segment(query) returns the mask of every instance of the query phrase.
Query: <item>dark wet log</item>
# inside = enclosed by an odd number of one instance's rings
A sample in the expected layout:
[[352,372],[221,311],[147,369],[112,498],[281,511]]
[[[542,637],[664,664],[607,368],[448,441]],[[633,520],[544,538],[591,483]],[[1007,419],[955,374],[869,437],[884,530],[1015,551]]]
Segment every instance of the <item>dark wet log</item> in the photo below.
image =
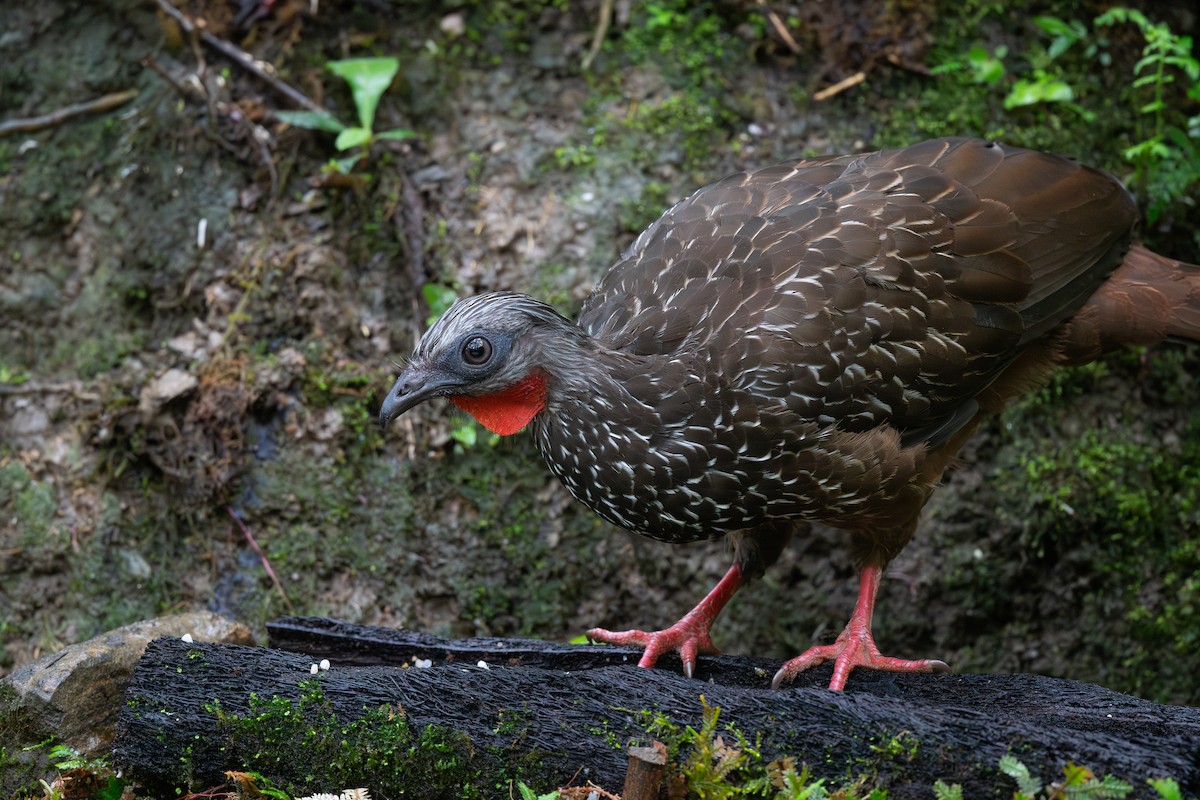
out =
[[[477,663],[480,659],[515,666],[543,667],[564,670],[580,670],[638,662],[638,652],[628,648],[582,646],[536,640],[512,638],[478,638],[457,640],[411,631],[374,626],[367,626],[317,617],[285,617],[267,624],[269,644],[272,648],[307,654],[317,660],[328,659],[334,663],[353,666],[409,665],[416,659],[429,659],[437,663]],[[677,657],[671,666],[678,667]]]
[[[699,677],[691,681],[668,669],[640,670],[626,664],[583,666],[595,658],[626,658],[621,650],[514,640],[495,642],[455,641],[380,629],[356,629],[399,662],[430,658],[433,667],[346,666],[366,655],[350,645],[352,627],[327,626],[327,651],[306,645],[304,655],[279,650],[158,640],[151,645],[137,667],[118,727],[113,762],[147,786],[163,789],[217,785],[226,769],[263,771],[280,785],[302,781],[310,766],[286,760],[260,764],[262,748],[229,723],[229,715],[248,715],[250,694],[299,700],[315,660],[328,657],[334,666],[319,677],[324,709],[345,724],[384,706],[403,714],[414,731],[433,725],[465,741],[485,797],[497,794],[495,776],[505,774],[500,763],[537,756],[539,787],[591,780],[614,792],[625,780],[628,753],[612,743],[650,740],[637,724],[636,709],[656,709],[679,723],[700,728],[701,698],[721,709],[721,726],[734,725],[752,740],[760,733],[765,757],[789,755],[835,785],[857,775],[875,775],[893,798],[929,798],[934,780],[963,784],[965,797],[1010,797],[1015,785],[995,769],[1000,757],[1011,752],[1047,782],[1058,778],[1069,760],[1133,783],[1136,796],[1155,797],[1145,779],[1168,776],[1180,781],[1185,797],[1200,794],[1200,709],[1164,706],[1086,684],[1030,675],[895,675],[856,670],[846,693],[828,692],[829,668],[817,668],[789,689],[768,689],[775,662],[723,656],[702,658]],[[441,789],[424,779],[411,789],[424,797],[461,796],[461,787]],[[374,772],[361,778],[374,797],[389,796],[372,785]],[[310,784],[295,784],[310,792],[348,788]],[[218,721],[214,699],[227,718]]]

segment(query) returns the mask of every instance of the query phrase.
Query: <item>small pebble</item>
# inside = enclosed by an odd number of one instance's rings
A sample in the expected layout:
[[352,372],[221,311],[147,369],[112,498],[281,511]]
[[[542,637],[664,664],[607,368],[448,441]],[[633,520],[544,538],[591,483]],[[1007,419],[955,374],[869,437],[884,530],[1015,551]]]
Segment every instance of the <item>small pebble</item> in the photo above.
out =
[[323,671],[328,671],[330,668],[330,661],[327,659],[322,659],[319,663],[319,669]]
[[414,659],[414,666],[418,668],[429,668],[433,665],[431,659]]
[[193,638],[190,633],[185,633],[181,638],[182,642],[190,644],[193,643]]
[[319,670],[318,665],[314,663],[310,667],[310,674],[314,675],[318,674]]
[[483,660],[481,660],[477,662],[477,667],[484,669],[489,669],[489,668],[488,664]]

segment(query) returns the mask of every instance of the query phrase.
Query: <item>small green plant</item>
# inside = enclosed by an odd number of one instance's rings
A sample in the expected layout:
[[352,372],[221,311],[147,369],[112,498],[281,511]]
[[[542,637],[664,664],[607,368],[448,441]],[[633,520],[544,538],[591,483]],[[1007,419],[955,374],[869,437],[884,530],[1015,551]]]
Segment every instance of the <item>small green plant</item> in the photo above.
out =
[[1163,778],[1161,779],[1150,779],[1147,781],[1156,792],[1161,800],[1183,800],[1182,791],[1177,781],[1172,778]]
[[916,758],[919,748],[919,741],[914,735],[907,731],[901,731],[879,745],[871,745],[872,750],[889,759],[895,761],[911,762]]
[[469,448],[474,447],[478,440],[478,430],[475,424],[470,420],[465,420],[462,424],[457,426],[451,430],[451,438],[460,445],[465,448]]
[[558,791],[554,791],[544,794],[539,795],[523,782],[517,781],[516,786],[522,800],[558,800],[560,795]]
[[1082,112],[1082,108],[1074,104],[1075,92],[1069,84],[1048,72],[1040,69],[1034,71],[1031,75],[1017,80],[1004,100],[1004,107],[1009,110],[1020,107],[1048,103],[1061,103]]
[[325,131],[337,134],[335,146],[338,151],[359,150],[355,157],[335,161],[341,172],[348,172],[375,142],[383,140],[402,140],[414,137],[416,132],[407,128],[398,128],[376,133],[373,128],[377,108],[383,93],[389,88],[399,69],[399,60],[393,57],[348,59],[328,62],[326,68],[349,83],[357,111],[359,125],[350,127],[325,111],[278,111],[275,115],[283,121],[298,127]]
[[1187,80],[1186,96],[1193,101],[1200,101],[1200,61],[1192,54],[1193,42],[1191,37],[1173,33],[1166,23],[1154,23],[1138,10],[1116,6],[1096,18],[1094,23],[1097,28],[1117,24],[1133,24],[1140,30],[1145,42],[1141,58],[1134,66],[1133,90],[1150,93],[1149,100],[1139,107],[1139,113],[1150,120],[1150,129],[1141,131],[1142,140],[1125,149],[1122,156],[1133,165],[1135,182],[1148,198],[1147,219],[1152,225],[1169,203],[1187,193],[1188,188],[1200,180],[1200,150],[1193,142],[1200,137],[1200,115],[1189,117],[1182,128],[1168,119],[1167,89],[1179,76]]
[[[119,800],[125,791],[128,781],[117,776],[104,758],[91,758],[84,756],[73,747],[62,744],[54,744],[46,753],[60,775],[51,783],[41,780],[45,798],[52,800],[80,796],[81,787],[88,786],[86,796],[92,800]],[[25,749],[30,750],[45,746],[50,742],[44,742]]]
[[11,369],[7,364],[0,363],[0,384],[18,385],[27,382],[30,376],[28,372]]
[[1131,785],[1112,776],[1097,778],[1089,768],[1071,762],[1063,767],[1064,778],[1047,786],[1031,774],[1027,766],[1011,754],[1000,758],[999,771],[1017,781],[1017,791],[1013,793],[1014,800],[1060,800],[1064,798],[1091,798],[1095,800],[1109,800],[1113,798],[1123,798],[1134,790]]
[[566,145],[556,148],[554,152],[555,159],[560,169],[567,170],[573,168],[584,168],[593,166],[597,160],[594,150],[587,144],[579,145]]
[[964,62],[970,71],[974,81],[979,84],[994,85],[999,83],[1005,76],[1005,71],[1003,60],[1007,53],[1008,49],[1005,45],[1000,45],[990,52],[981,46],[977,45],[969,49]]
[[960,784],[948,784],[941,780],[937,780],[934,784],[933,789],[935,800],[963,800],[963,792]]
[[427,327],[431,327],[457,299],[457,294],[454,289],[443,285],[432,283],[425,283],[422,287],[422,296],[431,312],[426,320]]
[[[743,797],[769,797],[778,800],[825,800],[831,796],[824,779],[816,779],[805,764],[797,768],[795,758],[785,757],[767,763],[763,757],[760,740],[751,743],[741,731],[727,726],[722,733],[719,729],[720,708],[709,704],[701,695],[702,714],[700,730],[687,726],[681,727],[663,715],[643,711],[643,724],[647,733],[663,740],[667,747],[671,763],[675,763],[675,779],[687,796],[711,800],[726,800]],[[857,787],[848,785],[838,790],[836,795],[845,799],[884,800],[886,790],[871,790],[864,796]]]
[[[1075,102],[1076,90],[1062,77],[1061,70],[1053,63],[1078,42],[1089,42],[1087,27],[1077,20],[1066,21],[1050,16],[1038,16],[1033,19],[1034,24],[1052,38],[1049,44],[1042,50],[1027,54],[1033,69],[1028,75],[1018,78],[1011,87],[1003,102],[1005,109],[1010,110],[1017,108],[1052,103],[1056,103],[1071,109],[1088,121],[1094,120],[1094,114]],[[1106,63],[1109,55],[1101,49],[1102,42],[1090,41],[1086,49],[1085,56],[1088,60]]]
[[244,797],[267,798],[274,800],[292,800],[291,796],[286,792],[276,787],[268,778],[257,772],[226,771],[226,775],[238,788],[240,795]]

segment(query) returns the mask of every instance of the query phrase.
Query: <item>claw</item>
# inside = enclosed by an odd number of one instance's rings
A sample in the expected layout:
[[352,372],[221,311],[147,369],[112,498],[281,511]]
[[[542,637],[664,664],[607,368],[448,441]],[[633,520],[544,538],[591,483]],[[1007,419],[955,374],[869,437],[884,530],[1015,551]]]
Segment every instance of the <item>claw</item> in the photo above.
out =
[[835,664],[829,688],[838,692],[844,688],[851,671],[856,667],[864,667],[883,671],[904,672],[950,672],[949,665],[939,660],[907,660],[882,656],[876,646],[870,629],[874,602],[883,568],[876,565],[867,565],[862,569],[859,597],[854,611],[844,631],[832,645],[814,646],[799,656],[786,662],[775,675],[771,687],[778,689],[783,683],[792,681],[798,673],[830,660]]
[[720,651],[711,642],[710,629],[716,617],[742,583],[740,568],[736,563],[700,603],[672,626],[662,630],[649,632],[640,630],[614,631],[598,628],[591,629],[586,634],[590,640],[614,645],[641,646],[644,651],[638,663],[639,667],[648,668],[653,666],[661,655],[673,650],[679,653],[684,674],[689,678],[693,677],[698,654],[716,654]]

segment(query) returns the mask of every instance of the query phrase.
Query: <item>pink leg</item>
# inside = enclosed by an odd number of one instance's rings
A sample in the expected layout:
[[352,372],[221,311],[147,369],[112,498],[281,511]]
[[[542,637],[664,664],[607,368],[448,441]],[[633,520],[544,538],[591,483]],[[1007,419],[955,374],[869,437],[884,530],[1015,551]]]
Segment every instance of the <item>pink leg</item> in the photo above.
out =
[[886,671],[907,672],[946,672],[950,669],[944,662],[936,660],[905,660],[882,656],[873,640],[871,625],[874,604],[882,573],[882,567],[869,563],[861,570],[859,595],[854,611],[846,627],[834,644],[812,647],[801,655],[785,663],[776,674],[771,685],[775,688],[793,679],[800,672],[829,660],[834,660],[834,669],[830,685],[830,690],[843,690],[852,669],[859,666]]
[[667,629],[650,632],[635,630],[615,632],[597,628],[587,632],[588,637],[595,641],[616,645],[638,645],[645,648],[638,667],[652,667],[663,653],[675,650],[679,652],[684,672],[689,678],[693,676],[697,653],[714,654],[719,652],[711,642],[710,629],[715,619],[726,604],[742,585],[743,581],[740,567],[735,563],[710,592],[690,611],[681,619]]

